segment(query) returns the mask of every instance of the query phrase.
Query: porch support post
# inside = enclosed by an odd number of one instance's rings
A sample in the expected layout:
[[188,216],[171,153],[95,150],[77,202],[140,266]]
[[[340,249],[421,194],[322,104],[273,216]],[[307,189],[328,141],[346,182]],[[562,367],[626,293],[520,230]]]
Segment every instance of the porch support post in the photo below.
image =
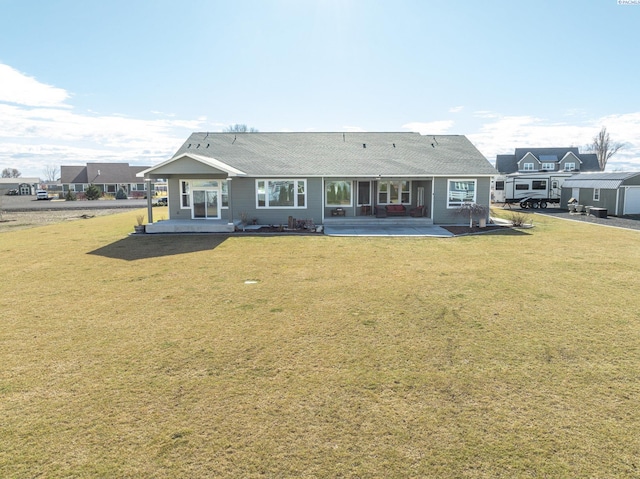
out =
[[145,178],[144,180],[147,185],[147,200],[148,220],[148,224],[152,224],[153,223],[152,200],[153,191],[152,190],[153,185],[152,180],[151,178]]
[[227,181],[227,186],[228,208],[228,222],[229,226],[234,224],[233,213],[233,206],[231,190],[232,188],[232,178],[228,177],[226,181]]
[[321,219],[323,226],[325,222],[325,186],[325,178],[321,176]]

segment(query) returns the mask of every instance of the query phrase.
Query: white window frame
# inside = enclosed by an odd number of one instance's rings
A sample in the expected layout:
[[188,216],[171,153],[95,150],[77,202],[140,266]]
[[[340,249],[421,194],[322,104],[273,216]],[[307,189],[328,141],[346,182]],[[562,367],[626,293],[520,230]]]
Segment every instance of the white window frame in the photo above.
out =
[[[193,181],[218,181],[219,183],[220,209],[228,209],[228,184],[226,179],[216,178],[204,178],[200,179],[193,178],[189,179],[179,179],[180,201],[180,208],[183,209],[191,210],[193,185],[192,184]],[[185,183],[187,185],[186,192],[184,188]],[[226,196],[226,204],[224,202]]]
[[541,168],[544,170],[548,170],[555,171],[555,163],[547,162],[543,162]]
[[523,166],[523,171],[534,171],[534,163],[524,163]]
[[[328,207],[353,207],[353,192],[354,194],[353,181],[348,180],[333,179],[335,180],[325,180],[325,205]],[[331,203],[329,200],[329,186],[336,183],[344,184],[348,185],[349,191],[349,199],[348,203]]]
[[180,200],[180,209],[186,209],[191,210],[191,187],[190,180],[181,179],[179,180]]
[[[400,204],[407,205],[411,205],[412,189],[412,184],[411,180],[401,179],[396,179],[394,180],[382,180],[378,181],[378,186],[376,195],[377,197],[377,204],[382,205]],[[399,197],[399,201],[395,203],[390,201],[390,188],[393,183],[399,183],[398,192]],[[382,184],[386,184],[386,201],[380,201],[381,187]],[[402,201],[403,194],[408,193],[408,201]],[[401,186],[406,183],[407,191]]]
[[566,162],[564,165],[564,171],[571,171],[576,169],[576,163],[574,162]]
[[593,191],[593,201],[600,201],[600,194],[601,196],[600,188],[594,188]]
[[[256,209],[307,209],[308,200],[307,189],[307,180],[300,178],[274,178],[268,179],[255,179],[255,201]],[[271,206],[269,203],[269,184],[277,182],[293,182],[294,186],[294,204],[290,206],[289,205],[281,206]],[[260,183],[264,183],[264,206],[260,205],[260,201],[259,197],[260,193]],[[304,200],[304,205],[299,205],[299,199],[300,195],[303,195]],[[303,189],[303,193],[299,193],[300,185]]]
[[[447,209],[452,209],[459,208],[462,204],[467,203],[477,203],[477,179],[465,178],[456,179],[448,178],[447,181]],[[457,201],[450,201],[451,195],[451,187],[452,183],[468,183],[473,182],[473,199],[468,201],[468,199]],[[461,191],[463,190],[457,189],[454,191]]]

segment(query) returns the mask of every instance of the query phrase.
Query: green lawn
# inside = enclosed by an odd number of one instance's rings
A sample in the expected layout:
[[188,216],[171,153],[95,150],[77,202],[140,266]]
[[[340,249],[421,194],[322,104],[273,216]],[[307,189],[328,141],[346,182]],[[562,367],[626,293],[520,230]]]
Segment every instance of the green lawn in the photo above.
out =
[[535,216],[535,228],[519,232],[452,238],[389,238],[153,236],[130,237],[137,211],[1,234],[0,255],[3,274],[0,293],[0,478],[65,477],[185,477],[352,477],[506,477],[638,477],[640,473],[640,233]]

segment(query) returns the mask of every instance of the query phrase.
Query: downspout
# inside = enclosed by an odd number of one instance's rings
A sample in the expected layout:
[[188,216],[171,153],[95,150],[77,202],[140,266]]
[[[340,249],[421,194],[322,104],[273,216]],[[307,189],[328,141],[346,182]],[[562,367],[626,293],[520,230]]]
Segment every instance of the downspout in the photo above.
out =
[[435,199],[435,191],[434,193],[435,187],[435,177],[431,177],[431,197],[430,214],[430,218],[433,224],[434,219]]

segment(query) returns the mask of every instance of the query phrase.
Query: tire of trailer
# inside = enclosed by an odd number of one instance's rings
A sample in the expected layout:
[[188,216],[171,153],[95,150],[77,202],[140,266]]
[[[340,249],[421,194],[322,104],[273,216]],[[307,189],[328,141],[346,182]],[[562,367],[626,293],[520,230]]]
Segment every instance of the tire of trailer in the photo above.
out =
[[537,209],[540,207],[540,203],[536,201],[534,203],[533,201],[532,208]]
[[528,204],[525,202],[521,202],[520,205],[521,208],[524,209],[528,208]]
[[541,201],[540,204],[540,208],[542,209],[546,209],[547,207],[547,202],[545,201]]

